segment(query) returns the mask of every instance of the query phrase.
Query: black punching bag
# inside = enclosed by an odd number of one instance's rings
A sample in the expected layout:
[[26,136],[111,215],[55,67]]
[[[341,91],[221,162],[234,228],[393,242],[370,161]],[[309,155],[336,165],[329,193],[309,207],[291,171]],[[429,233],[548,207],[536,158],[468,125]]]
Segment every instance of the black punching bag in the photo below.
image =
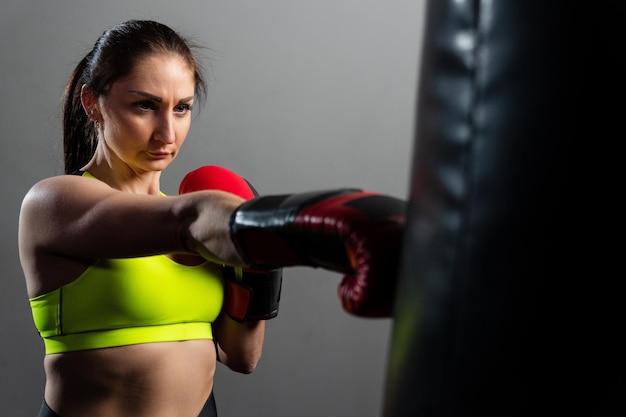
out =
[[[584,294],[573,300],[570,288],[577,286],[576,271],[580,258],[570,252],[572,231],[596,219],[572,216],[578,205],[565,205],[566,197],[583,176],[565,176],[565,160],[571,149],[579,145],[573,140],[577,122],[566,116],[587,117],[586,107],[613,106],[608,102],[569,102],[587,78],[574,79],[568,48],[589,34],[572,37],[568,13],[573,3],[553,0],[434,0],[427,3],[417,105],[416,135],[405,246],[397,292],[384,404],[384,417],[430,417],[567,415],[571,411],[601,410],[610,387],[596,364],[610,373],[613,361],[605,356],[615,353],[615,346],[598,339],[601,347],[587,352],[580,345],[591,346],[590,337],[621,333],[620,328],[596,330],[613,318],[605,315],[591,324],[582,319],[591,312]],[[607,87],[601,77],[594,79],[590,90]],[[581,189],[576,197],[588,200]],[[598,276],[586,276],[588,285]],[[581,239],[576,244],[595,244]]]

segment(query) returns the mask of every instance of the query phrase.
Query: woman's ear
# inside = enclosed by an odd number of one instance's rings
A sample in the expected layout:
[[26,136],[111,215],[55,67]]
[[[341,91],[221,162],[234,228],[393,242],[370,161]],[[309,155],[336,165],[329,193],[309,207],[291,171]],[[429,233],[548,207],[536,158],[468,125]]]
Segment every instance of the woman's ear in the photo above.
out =
[[86,83],[81,88],[81,103],[85,112],[90,120],[97,122],[98,120],[97,98],[91,89]]

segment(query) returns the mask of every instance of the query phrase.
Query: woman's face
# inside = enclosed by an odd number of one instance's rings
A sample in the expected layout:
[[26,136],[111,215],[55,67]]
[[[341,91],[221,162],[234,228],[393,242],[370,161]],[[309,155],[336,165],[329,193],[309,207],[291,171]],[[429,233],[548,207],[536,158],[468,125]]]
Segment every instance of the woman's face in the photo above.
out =
[[176,156],[188,133],[191,121],[191,108],[193,103],[195,87],[194,72],[180,56],[173,54],[160,54],[147,57],[138,62],[128,77],[112,83],[108,96],[98,98],[98,109],[101,115],[99,140],[112,167],[122,164],[136,173],[160,171],[166,168]]

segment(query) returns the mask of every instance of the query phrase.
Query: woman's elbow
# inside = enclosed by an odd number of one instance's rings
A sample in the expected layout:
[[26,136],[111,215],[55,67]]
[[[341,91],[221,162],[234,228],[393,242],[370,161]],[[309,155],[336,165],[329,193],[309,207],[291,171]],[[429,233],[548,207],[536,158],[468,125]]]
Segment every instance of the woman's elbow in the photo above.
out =
[[261,352],[255,353],[250,354],[242,355],[236,358],[230,357],[225,365],[231,370],[238,373],[245,374],[250,374],[254,372],[256,368],[261,356]]
[[247,364],[231,368],[229,368],[235,372],[243,374],[250,374],[254,372],[256,368],[256,363],[249,363]]
[[218,324],[216,321],[215,332],[218,337],[216,345],[217,349],[218,359],[223,364],[233,371],[244,374],[249,374],[254,372],[261,357],[263,349],[265,321],[249,321],[241,323],[235,321],[223,315],[223,319]]

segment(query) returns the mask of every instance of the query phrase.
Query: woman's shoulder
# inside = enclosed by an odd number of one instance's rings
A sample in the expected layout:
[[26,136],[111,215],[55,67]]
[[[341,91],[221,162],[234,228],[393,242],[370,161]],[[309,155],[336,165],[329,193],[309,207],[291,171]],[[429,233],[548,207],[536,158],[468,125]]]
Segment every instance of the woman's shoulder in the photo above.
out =
[[86,175],[63,174],[63,175],[54,176],[45,178],[38,181],[33,185],[29,191],[29,193],[33,192],[37,193],[44,192],[60,192],[71,191],[75,189],[75,187],[84,188],[89,188],[112,189],[107,185],[100,181],[94,181],[94,177]]
[[34,205],[40,208],[45,207],[55,206],[64,202],[68,202],[83,197],[88,198],[95,195],[113,192],[111,188],[105,184],[99,181],[95,181],[91,178],[75,175],[60,175],[42,179],[35,183],[27,192],[24,197],[22,204],[22,210]]

